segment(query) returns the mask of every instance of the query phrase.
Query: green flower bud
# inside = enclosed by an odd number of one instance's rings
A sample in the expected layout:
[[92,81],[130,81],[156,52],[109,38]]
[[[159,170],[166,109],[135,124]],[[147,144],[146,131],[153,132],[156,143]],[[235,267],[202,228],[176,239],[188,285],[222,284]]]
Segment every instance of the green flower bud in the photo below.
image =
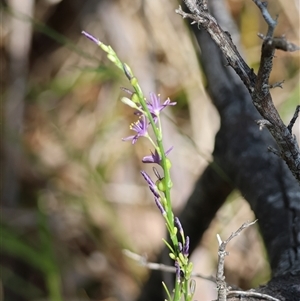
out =
[[163,179],[159,180],[156,181],[156,185],[158,189],[158,190],[163,192],[166,191],[166,187],[167,189],[164,177]]
[[172,165],[171,161],[167,158],[166,159],[166,166],[168,170],[170,170]]
[[114,63],[116,63],[117,60],[115,56],[111,54],[108,54],[107,56],[109,60],[110,60]]
[[99,41],[98,44],[104,51],[108,53],[109,51],[109,46],[108,46],[103,43]]
[[193,265],[192,262],[189,262],[187,269],[187,272],[190,273],[191,273],[193,269]]
[[132,80],[131,78],[130,82],[132,86],[136,86],[138,83],[138,81],[136,77],[132,77]]
[[179,259],[182,265],[185,265],[186,262],[186,258],[184,257],[182,253],[179,253]]
[[140,101],[137,94],[135,93],[134,93],[131,98],[131,99],[134,103],[138,103],[139,105]]
[[179,228],[175,227],[174,226],[173,231],[174,236],[176,236],[178,231],[178,229]]

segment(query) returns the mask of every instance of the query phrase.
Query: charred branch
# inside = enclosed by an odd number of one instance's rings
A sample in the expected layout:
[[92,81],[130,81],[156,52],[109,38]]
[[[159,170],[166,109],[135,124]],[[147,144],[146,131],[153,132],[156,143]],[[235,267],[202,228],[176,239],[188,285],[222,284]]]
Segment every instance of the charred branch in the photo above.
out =
[[244,83],[250,94],[254,105],[263,118],[271,123],[268,128],[279,148],[280,155],[286,163],[294,176],[300,183],[300,150],[296,139],[284,124],[273,103],[270,91],[269,77],[272,69],[275,49],[279,49],[287,51],[294,51],[300,48],[286,41],[284,37],[280,38],[274,38],[273,35],[277,22],[270,15],[264,2],[253,0],[260,10],[268,26],[268,30],[267,34],[263,39],[260,67],[256,76],[253,70],[246,64],[233,42],[229,33],[223,30],[213,16],[208,11],[206,5],[202,7],[202,1],[184,1],[186,5],[190,8],[192,14],[185,13],[180,7],[175,11],[184,18],[190,18],[195,23],[206,31],[222,52],[226,59],[228,64],[232,67]]

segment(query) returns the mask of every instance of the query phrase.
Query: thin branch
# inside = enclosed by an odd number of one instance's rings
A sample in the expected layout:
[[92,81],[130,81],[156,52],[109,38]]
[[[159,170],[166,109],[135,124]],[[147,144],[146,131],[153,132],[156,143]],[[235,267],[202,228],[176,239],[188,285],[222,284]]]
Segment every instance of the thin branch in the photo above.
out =
[[296,108],[294,115],[289,124],[287,128],[288,128],[289,132],[292,133],[292,129],[298,117],[300,110],[300,106],[299,104]]
[[264,40],[268,39],[268,43],[274,47],[276,49],[288,52],[292,52],[300,50],[300,47],[286,40],[285,36],[279,37],[267,37],[260,33],[258,33],[257,36],[263,40]]
[[260,298],[260,300],[265,299],[263,300],[272,301],[282,301],[269,295],[259,293],[250,291],[230,291],[227,293],[227,297],[230,298],[234,297],[239,298],[248,297],[248,298],[252,297],[256,298]]
[[[198,9],[196,14],[189,14],[184,12],[180,6],[175,12],[180,15],[184,18],[189,18],[202,27],[206,30],[214,41],[220,48],[225,56],[227,60],[228,65],[230,65],[240,77],[249,91],[254,91],[256,76],[253,71],[246,63],[241,56],[233,42],[229,33],[222,30],[218,24],[215,18],[211,16],[208,12]],[[184,0],[185,3],[188,0]]]
[[[157,263],[151,262],[149,262],[145,256],[142,256],[124,248],[123,252],[126,256],[136,261],[138,264],[151,270],[159,270],[165,272],[173,273],[175,274],[176,273],[176,269],[175,267]],[[191,276],[197,278],[198,278],[216,283],[216,281],[215,277],[211,276],[204,276],[198,273],[192,273]]]
[[223,241],[221,239],[218,233],[217,238],[219,243],[218,258],[218,263],[217,270],[216,279],[218,294],[218,301],[226,301],[227,291],[227,285],[225,281],[224,270],[225,258],[228,254],[228,252],[226,252],[226,247],[229,242],[235,237],[239,235],[243,230],[256,223],[257,220],[256,220],[252,222],[247,222],[245,223],[237,230],[230,235],[227,240]]
[[285,80],[278,82],[277,82],[273,84],[269,85],[270,90],[271,89],[279,87],[279,88],[283,89],[282,83],[283,85],[284,81]]
[[274,33],[275,28],[277,24],[277,20],[273,20],[267,9],[267,2],[262,2],[257,0],[253,0],[253,2],[257,5],[260,10],[263,17],[268,25],[268,31],[267,35],[268,37],[272,37]]

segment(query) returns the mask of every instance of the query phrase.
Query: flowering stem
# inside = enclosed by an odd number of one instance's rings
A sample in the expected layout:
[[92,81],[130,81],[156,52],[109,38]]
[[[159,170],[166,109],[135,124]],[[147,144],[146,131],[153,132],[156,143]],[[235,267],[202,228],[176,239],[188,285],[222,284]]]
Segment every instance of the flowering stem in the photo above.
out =
[[[172,186],[171,178],[170,173],[170,169],[167,163],[167,159],[165,153],[162,140],[162,133],[161,124],[158,116],[159,124],[159,128],[157,127],[146,103],[144,96],[140,87],[137,80],[129,70],[125,70],[129,73],[131,85],[132,85],[139,99],[139,102],[149,121],[153,130],[160,153],[161,161],[161,165],[164,171],[164,179],[166,186],[164,191],[164,195],[166,203],[164,207],[166,211],[166,217],[165,215],[166,223],[174,248],[175,252],[173,250],[175,257],[179,254],[176,254],[176,250],[178,250],[178,241],[176,233],[174,233],[174,218],[172,210],[170,190]],[[180,283],[176,279],[175,283],[174,296],[173,300],[179,300],[180,294]],[[125,68],[123,69],[127,69],[127,67],[124,63]]]
[[[163,144],[162,139],[162,132],[160,124],[160,118],[159,121],[159,129],[156,125],[147,105],[142,91],[139,85],[137,79],[133,75],[128,66],[124,64],[126,69],[128,68],[127,72],[130,72],[129,76],[131,77],[130,81],[138,97],[143,110],[149,120],[155,136],[158,147],[160,151],[161,161],[161,165],[164,171],[164,177],[166,185],[164,193],[166,201],[166,208],[167,218],[170,228],[173,229],[174,227],[174,218],[172,210],[170,190],[172,186],[171,178],[170,174],[170,170],[168,166]],[[171,235],[171,239],[176,249],[177,249],[178,245],[177,235]]]
[[[177,271],[173,299],[164,283],[163,284],[168,296],[169,300],[179,301],[182,295],[186,301],[191,300],[193,293],[189,293],[189,281],[192,269],[192,265],[188,260],[189,238],[184,236],[183,230],[179,220],[173,216],[171,201],[171,195],[170,191],[172,187],[172,183],[170,173],[170,163],[166,156],[162,139],[162,128],[159,113],[153,112],[156,102],[152,104],[151,111],[136,77],[134,75],[129,66],[121,61],[113,49],[109,46],[104,44],[91,35],[83,31],[82,33],[88,38],[94,42],[99,46],[107,53],[107,57],[119,68],[123,71],[130,82],[135,92],[133,94],[136,98],[129,99],[124,97],[122,101],[143,114],[141,120],[134,124],[133,128],[137,131],[143,129],[143,134],[138,133],[136,136],[128,137],[133,139],[133,145],[140,135],[147,137],[155,148],[157,156],[160,158],[160,164],[164,172],[164,176],[162,180],[162,189],[152,181],[150,177],[143,171],[142,174],[149,185],[150,190],[154,193],[156,203],[166,221],[166,226],[169,233],[172,245],[164,240],[171,252],[170,257],[174,260]],[[149,120],[156,139],[156,143],[152,140],[147,131],[148,121]],[[165,102],[159,111],[166,106],[175,103]],[[177,234],[179,230],[182,243],[178,242]],[[183,271],[183,278],[181,274]]]

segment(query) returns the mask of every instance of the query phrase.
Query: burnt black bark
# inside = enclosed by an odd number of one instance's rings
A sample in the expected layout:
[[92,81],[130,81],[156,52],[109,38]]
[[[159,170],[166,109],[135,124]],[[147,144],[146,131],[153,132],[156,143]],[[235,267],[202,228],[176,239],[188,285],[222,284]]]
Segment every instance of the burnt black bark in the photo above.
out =
[[[259,227],[267,249],[272,273],[272,279],[266,286],[256,290],[284,300],[300,300],[300,189],[297,181],[281,158],[266,150],[269,145],[276,149],[276,143],[267,130],[260,131],[255,121],[262,118],[252,104],[251,97],[244,84],[233,71],[227,65],[223,55],[207,33],[195,24],[192,28],[201,50],[200,58],[207,80],[209,94],[221,117],[221,127],[216,136],[213,154],[215,164],[227,175],[230,180],[226,180],[216,173],[214,177],[215,185],[207,180],[207,174],[215,173],[209,165],[196,184],[193,192],[186,206],[179,216],[186,233],[190,238],[193,250],[215,213],[233,188],[237,188],[249,203],[258,220]],[[163,300],[163,293],[160,289],[163,277],[161,272],[152,273],[140,296],[138,301]],[[207,181],[214,189],[206,189]],[[249,297],[242,300],[260,300]],[[230,298],[230,300],[241,300],[238,298]],[[165,256],[160,255],[160,261]]]

